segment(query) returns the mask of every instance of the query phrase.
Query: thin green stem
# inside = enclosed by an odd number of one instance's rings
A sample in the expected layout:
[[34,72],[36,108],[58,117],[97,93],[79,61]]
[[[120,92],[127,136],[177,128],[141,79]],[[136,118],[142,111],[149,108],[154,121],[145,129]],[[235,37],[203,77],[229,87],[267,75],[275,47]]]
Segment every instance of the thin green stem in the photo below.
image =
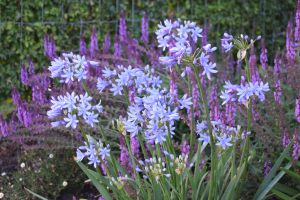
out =
[[[195,135],[194,128],[194,107],[192,103],[190,107],[191,115],[191,125],[190,129],[191,127],[190,142],[190,149],[191,149],[190,153],[189,158],[192,158],[193,156],[193,152],[195,151],[193,151]],[[194,88],[192,88],[190,76],[188,74],[188,81],[189,93],[189,97],[192,97],[192,89]]]
[[126,88],[127,87],[123,86],[123,89],[126,101],[129,107],[131,105],[129,99]]
[[211,150],[211,175],[209,193],[209,198],[207,199],[211,200],[213,197],[213,193],[215,170],[215,161],[214,163],[215,157],[214,153],[215,151],[215,145],[212,133],[212,128],[211,124],[209,111],[206,99],[202,85],[200,81],[199,74],[196,66],[194,64],[193,67],[197,81],[197,82],[202,98],[205,107],[205,111],[207,120],[207,125],[209,129],[210,140]]
[[[243,185],[245,181],[247,169],[249,152],[250,144],[250,135],[247,135],[246,138],[246,140],[243,151],[242,156],[241,163],[240,161],[239,170],[241,167],[243,162],[243,158],[245,155],[245,151],[247,152],[246,154],[244,171],[243,172],[242,179],[238,192],[237,198],[238,200],[240,196],[243,188]],[[248,107],[248,111],[247,128],[247,132],[249,132],[251,128],[252,109],[252,100],[251,96],[249,102]],[[248,85],[251,81],[249,64],[248,63],[247,55],[245,55],[245,60],[247,72],[247,77]]]
[[[99,116],[98,120],[99,119],[98,125],[102,136],[104,140],[106,146],[107,145],[109,144],[105,134],[102,126],[100,122],[101,120]],[[112,151],[108,152],[110,153],[110,155],[113,166],[115,173],[118,174],[117,166],[114,159]],[[90,96],[89,92],[84,80],[83,79],[81,80],[84,88],[88,95],[89,96]],[[92,105],[93,105],[91,100],[90,103]],[[81,131],[83,131],[82,127],[81,126]],[[95,111],[94,112],[95,114]]]

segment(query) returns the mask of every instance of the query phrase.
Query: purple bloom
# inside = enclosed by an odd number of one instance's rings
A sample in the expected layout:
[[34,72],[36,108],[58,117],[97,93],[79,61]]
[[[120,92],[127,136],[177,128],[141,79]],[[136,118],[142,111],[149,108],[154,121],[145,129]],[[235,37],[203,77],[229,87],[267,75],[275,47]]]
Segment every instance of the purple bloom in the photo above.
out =
[[80,51],[81,55],[84,55],[84,57],[87,53],[86,44],[84,40],[84,38],[81,32],[80,35]]
[[[8,131],[8,127],[6,122],[1,112],[0,115],[0,122],[1,132],[4,137],[8,136],[9,135]],[[1,139],[1,134],[0,137]]]
[[21,80],[24,85],[27,85],[28,83],[28,74],[27,69],[24,64],[23,62],[21,65]]
[[122,42],[126,42],[127,38],[127,31],[126,31],[127,29],[125,19],[124,11],[122,10],[121,12],[121,16],[120,20],[119,29],[120,41]]
[[142,23],[142,35],[141,40],[147,43],[148,41],[148,23],[146,14],[145,11],[143,16]]

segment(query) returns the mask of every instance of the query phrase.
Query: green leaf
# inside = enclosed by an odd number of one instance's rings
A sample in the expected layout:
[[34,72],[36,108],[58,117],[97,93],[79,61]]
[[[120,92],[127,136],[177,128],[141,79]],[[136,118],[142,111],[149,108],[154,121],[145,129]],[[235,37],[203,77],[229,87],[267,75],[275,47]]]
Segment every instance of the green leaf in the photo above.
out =
[[103,197],[106,200],[113,200],[107,191],[88,170],[84,164],[80,162],[78,162],[78,164],[80,167],[85,173],[93,183],[94,185]]
[[[282,177],[285,173],[284,171],[281,171],[267,186],[264,190],[260,195],[258,198],[259,199],[263,198],[275,185]],[[292,166],[292,162],[291,162],[287,164],[285,168],[288,169]]]
[[[268,191],[267,192],[267,188],[273,177],[280,166],[283,160],[292,146],[294,142],[295,139],[293,139],[286,148],[278,159],[277,161],[267,176],[264,180],[263,182],[256,193],[253,199],[255,199],[254,200],[263,198],[268,192],[271,188],[270,187]],[[277,182],[279,179],[276,181]],[[283,177],[283,174],[282,175]],[[275,183],[274,184],[275,186]]]
[[283,192],[279,192],[279,191],[275,189],[271,189],[272,192],[279,197],[285,200],[289,200],[291,197],[287,195],[282,193]]
[[295,178],[300,180],[300,175],[290,170],[280,167],[280,170],[284,171],[291,176]]
[[232,195],[231,195],[232,193],[235,189],[235,182],[236,176],[234,176],[234,177],[231,181],[226,190],[222,198],[222,200],[227,200],[231,199]]
[[119,195],[121,195],[121,194],[120,190],[116,189],[115,187],[111,186],[108,180],[107,179],[96,172],[92,170],[88,169],[87,169],[91,174],[92,175],[98,180],[104,184],[104,185],[108,187]]
[[[204,173],[198,186],[197,192],[194,199],[199,199],[200,192],[202,185],[203,187],[203,182],[205,178],[208,173],[207,171],[206,173]],[[204,168],[203,168],[201,172],[202,174],[202,172]],[[206,168],[205,166],[205,170],[206,172]],[[208,185],[207,187],[209,187]]]
[[289,200],[292,200],[297,199],[295,198],[300,196],[300,193],[296,195]]
[[25,187],[24,188],[24,189],[33,195],[39,198],[45,200],[49,200],[31,191]]
[[299,190],[295,188],[289,187],[285,185],[278,182],[278,183],[275,184],[274,188],[279,191],[283,192],[291,196],[294,196],[300,193],[300,190]]

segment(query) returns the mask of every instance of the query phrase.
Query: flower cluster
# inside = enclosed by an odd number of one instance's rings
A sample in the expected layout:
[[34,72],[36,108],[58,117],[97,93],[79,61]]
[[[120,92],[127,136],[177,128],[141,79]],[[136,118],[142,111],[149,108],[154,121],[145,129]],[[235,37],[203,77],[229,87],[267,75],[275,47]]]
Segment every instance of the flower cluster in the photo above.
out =
[[[159,58],[162,63],[169,66],[177,63],[180,64],[180,63],[188,65],[194,64],[195,65],[202,65],[204,69],[202,75],[206,74],[209,80],[211,80],[210,73],[217,73],[217,70],[213,70],[216,65],[217,64],[209,62],[209,57],[208,53],[211,53],[217,49],[216,47],[212,47],[211,44],[208,44],[203,47],[202,52],[201,51],[196,54],[196,52],[192,53],[192,48],[190,43],[190,39],[197,43],[198,38],[201,37],[202,29],[196,26],[196,22],[184,21],[184,25],[179,18],[177,21],[172,22],[168,20],[164,20],[165,26],[159,23],[158,27],[160,28],[156,32],[157,38],[159,43],[158,47],[162,47],[164,51],[168,46],[169,50],[169,56],[161,57]],[[183,77],[187,72],[191,71],[189,66],[182,74]],[[197,58],[200,52],[201,52],[200,58]]]
[[152,157],[154,158],[147,159],[145,160],[146,164],[142,161],[139,161],[140,166],[145,169],[136,168],[136,171],[140,172],[144,172],[146,174],[142,176],[144,177],[143,178],[147,179],[150,177],[155,177],[156,181],[158,182],[161,176],[165,175],[163,176],[170,177],[171,175],[172,174],[167,174],[163,173],[166,171],[165,165],[166,166],[165,162],[163,162],[161,158],[156,159],[156,157]]
[[[100,139],[98,143],[97,141],[97,144],[95,144],[91,141],[90,140],[88,145],[85,141],[85,146],[82,146],[78,148],[76,154],[77,152],[76,160],[77,162],[81,161],[86,157],[88,158],[89,162],[88,164],[93,164],[95,168],[100,161],[100,159],[104,160],[105,158],[110,156],[109,151],[110,153],[109,144],[105,147],[103,147],[103,144]],[[86,150],[86,152],[82,152],[81,150]]]
[[[255,82],[255,83],[250,82],[250,84],[247,83],[239,85],[234,85],[229,82],[231,81],[225,81],[225,86],[224,84],[225,91],[226,92],[222,91],[222,95],[219,97],[225,100],[224,101],[222,105],[227,103],[229,101],[235,101],[238,99],[233,97],[236,95],[232,94],[236,91],[239,96],[238,101],[240,103],[244,103],[248,100],[253,96],[255,95],[262,101],[266,100],[265,99],[264,91],[265,92],[270,91],[268,83],[264,84],[261,80],[260,84],[259,82]],[[244,77],[241,78],[244,80]]]
[[258,36],[254,41],[253,39],[249,40],[247,39],[249,39],[248,35],[245,36],[244,37],[242,33],[237,39],[233,38],[233,36],[228,34],[229,33],[224,33],[225,38],[220,40],[223,42],[222,46],[226,51],[224,52],[227,52],[234,46],[231,42],[229,45],[228,41],[233,40],[234,44],[235,44],[239,51],[237,56],[239,60],[241,60],[245,57],[246,53],[247,50],[251,48],[252,44],[257,40],[260,40],[261,38],[261,36]]
[[79,121],[79,116],[84,119],[86,123],[91,125],[93,128],[94,124],[94,123],[99,122],[97,119],[98,115],[95,111],[102,113],[102,106],[100,105],[101,101],[96,105],[92,106],[90,102],[92,99],[92,97],[88,96],[88,94],[77,96],[73,91],[71,94],[67,93],[65,97],[61,95],[57,97],[57,101],[53,96],[51,101],[52,103],[51,110],[47,112],[48,117],[51,119],[55,118],[61,115],[63,113],[66,117],[59,121],[53,122],[51,123],[53,128],[61,124],[66,124],[66,128],[67,127],[71,126],[74,130],[76,128],[77,124]]
[[68,54],[67,53],[63,53],[64,59],[60,58],[62,57],[56,58],[54,59],[48,69],[51,73],[51,78],[61,77],[60,83],[67,83],[70,81],[68,80],[74,81],[74,78],[77,77],[79,82],[82,79],[86,79],[87,70],[86,67],[88,63],[92,65],[93,66],[98,66],[98,62],[90,61],[85,59],[85,56],[75,55],[72,52]]
[[[225,126],[221,123],[221,119],[217,121],[211,121],[212,125],[212,133],[213,137],[217,139],[219,143],[216,143],[217,146],[221,146],[225,150],[227,146],[232,146],[232,144],[228,142],[236,142],[239,140],[244,140],[246,135],[248,135],[252,133],[250,132],[241,132],[241,126],[238,125],[236,128]],[[208,133],[204,133],[204,129],[208,129],[207,122],[205,121],[201,122],[197,121],[196,128],[196,133],[201,136],[197,139],[200,141],[203,141],[203,145],[205,145],[210,142],[210,137]]]
[[191,102],[191,98],[187,98],[186,94],[178,101],[179,105],[175,105],[173,98],[169,92],[165,88],[159,91],[160,85],[162,82],[158,76],[156,77],[152,75],[153,71],[149,71],[148,66],[144,70],[140,69],[132,69],[130,65],[128,68],[119,65],[118,68],[122,72],[118,73],[116,70],[112,71],[107,68],[104,71],[104,77],[108,79],[105,80],[98,78],[97,88],[101,91],[107,86],[112,85],[110,90],[114,92],[114,95],[118,94],[122,94],[123,86],[132,88],[132,93],[143,95],[143,98],[136,96],[132,99],[132,104],[129,108],[128,113],[128,119],[123,121],[125,130],[131,133],[131,138],[138,134],[138,131],[143,129],[145,130],[146,138],[150,141],[155,140],[155,143],[160,143],[167,140],[165,138],[168,134],[168,125],[169,123],[170,133],[175,134],[171,131],[174,130],[174,121],[179,119],[178,108],[181,109],[185,108],[190,109]]
[[126,182],[126,180],[128,177],[126,173],[125,177],[118,177],[116,181],[113,176],[111,179],[110,184],[111,186],[116,185],[116,187],[120,190],[123,188]]

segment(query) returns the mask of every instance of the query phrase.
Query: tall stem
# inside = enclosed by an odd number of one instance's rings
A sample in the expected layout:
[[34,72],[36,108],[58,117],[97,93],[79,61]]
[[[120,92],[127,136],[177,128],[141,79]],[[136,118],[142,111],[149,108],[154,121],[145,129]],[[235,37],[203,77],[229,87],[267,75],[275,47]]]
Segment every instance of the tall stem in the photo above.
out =
[[[239,170],[241,168],[244,158],[245,154],[245,150],[246,152],[245,165],[242,177],[242,180],[239,189],[237,197],[238,200],[240,196],[243,188],[243,183],[244,185],[247,169],[248,160],[250,145],[250,135],[247,135],[246,137],[246,141],[243,149],[242,158],[239,166]],[[248,107],[248,111],[247,128],[247,132],[249,132],[251,128],[252,109],[252,100],[251,96],[249,102]],[[247,72],[247,77],[248,85],[251,81],[249,64],[248,63],[247,55],[245,55],[245,60]]]
[[198,71],[196,66],[194,64],[193,67],[197,81],[197,82],[202,98],[205,107],[205,111],[207,120],[207,125],[209,129],[210,140],[211,150],[211,176],[209,192],[209,198],[207,199],[211,200],[213,196],[213,190],[215,171],[215,153],[214,155],[215,149],[215,145],[212,133],[212,128],[211,124],[209,111],[203,88],[201,83],[200,80]]
[[[100,122],[101,121],[99,116],[99,120],[98,125],[102,136],[106,145],[108,145],[109,144],[105,134],[102,126]],[[110,155],[113,166],[115,173],[118,174],[117,166],[114,159],[112,151],[108,152],[110,153]],[[89,97],[90,95],[88,89],[85,83],[84,79],[81,79],[83,86],[88,95]],[[91,101],[90,100],[90,104],[93,105]]]
[[[193,149],[195,136],[194,129],[194,106],[192,103],[190,107],[191,117],[191,125],[190,129],[191,127],[190,142],[190,153],[189,158],[192,158],[193,156]],[[189,93],[189,97],[192,97],[192,88],[193,90],[191,83],[191,79],[189,75],[188,76],[188,81]]]

